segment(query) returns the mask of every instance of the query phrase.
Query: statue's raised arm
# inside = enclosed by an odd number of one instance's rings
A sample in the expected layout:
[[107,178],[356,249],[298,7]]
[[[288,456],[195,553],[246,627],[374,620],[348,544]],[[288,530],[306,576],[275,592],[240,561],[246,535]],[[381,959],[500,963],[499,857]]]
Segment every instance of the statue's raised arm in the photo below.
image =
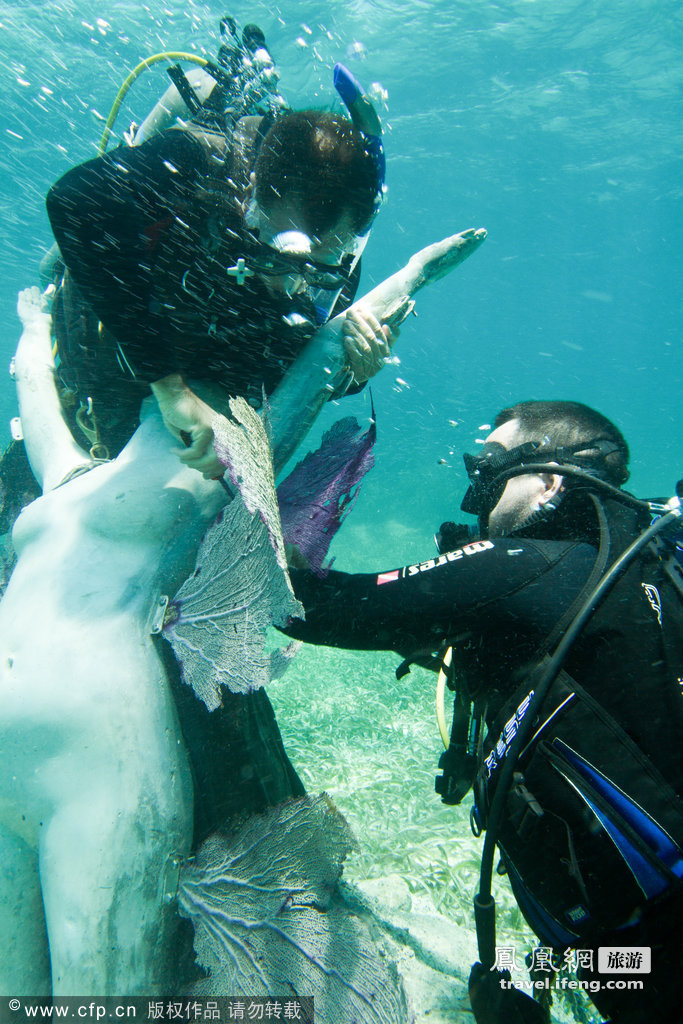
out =
[[[271,416],[273,427],[273,457],[276,473],[284,466],[306,435],[328,397],[338,387],[346,372],[344,351],[340,339],[346,313],[341,313],[319,330],[299,357],[271,398]],[[483,228],[466,230],[428,246],[413,255],[406,265],[354,303],[351,309],[359,308],[374,314],[380,322],[396,327],[409,315],[414,305],[412,297],[425,286],[443,278],[470,256],[484,242],[487,232]]]

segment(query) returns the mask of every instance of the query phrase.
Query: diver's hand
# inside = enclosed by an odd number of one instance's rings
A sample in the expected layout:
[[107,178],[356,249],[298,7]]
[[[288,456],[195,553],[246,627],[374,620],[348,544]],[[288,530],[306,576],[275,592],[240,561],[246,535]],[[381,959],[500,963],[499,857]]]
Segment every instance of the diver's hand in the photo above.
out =
[[203,474],[206,479],[217,479],[223,476],[224,467],[216,457],[213,446],[214,436],[213,425],[219,414],[197,396],[184,382],[179,374],[172,374],[152,384],[151,387],[159,406],[166,427],[177,438],[184,441],[189,437],[189,445],[185,448],[175,450],[181,462]]
[[359,309],[350,309],[346,315],[342,331],[343,344],[348,364],[356,383],[364,383],[377,373],[391,355],[391,347],[398,338],[398,330],[381,324],[373,314]]

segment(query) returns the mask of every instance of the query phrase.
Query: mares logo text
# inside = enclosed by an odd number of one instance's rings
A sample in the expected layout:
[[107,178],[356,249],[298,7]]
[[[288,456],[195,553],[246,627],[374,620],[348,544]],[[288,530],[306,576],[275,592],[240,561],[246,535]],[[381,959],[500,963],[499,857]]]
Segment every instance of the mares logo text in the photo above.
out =
[[495,545],[490,541],[484,540],[474,542],[456,550],[442,554],[437,559],[433,559],[414,565],[408,566],[405,571],[405,575],[410,576],[425,572],[448,563],[457,561],[465,557],[471,556],[484,551],[492,549]]

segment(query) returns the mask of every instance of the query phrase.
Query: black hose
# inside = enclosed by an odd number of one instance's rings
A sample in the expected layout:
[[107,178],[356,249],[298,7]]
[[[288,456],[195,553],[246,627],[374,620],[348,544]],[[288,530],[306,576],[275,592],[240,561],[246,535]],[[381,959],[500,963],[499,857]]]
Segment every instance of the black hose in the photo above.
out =
[[507,479],[517,476],[536,473],[549,473],[561,476],[568,476],[587,481],[589,489],[599,491],[613,498],[622,504],[638,511],[650,511],[650,503],[646,500],[637,498],[628,492],[601,479],[590,472],[570,464],[542,463],[529,463],[503,470],[494,480]]

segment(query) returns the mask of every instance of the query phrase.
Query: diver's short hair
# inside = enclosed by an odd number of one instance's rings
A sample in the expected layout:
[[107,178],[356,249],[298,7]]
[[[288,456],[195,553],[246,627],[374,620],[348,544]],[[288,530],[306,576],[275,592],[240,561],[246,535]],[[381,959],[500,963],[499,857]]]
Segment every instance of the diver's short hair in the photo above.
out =
[[519,443],[547,438],[553,447],[569,446],[600,439],[608,439],[618,446],[617,450],[604,457],[602,463],[607,481],[619,487],[629,479],[629,448],[620,430],[605,416],[583,403],[568,401],[530,401],[521,402],[502,410],[495,419],[495,428],[511,420],[519,420]]
[[255,164],[255,199],[266,212],[280,199],[289,199],[298,203],[305,219],[302,228],[312,235],[323,236],[348,210],[352,229],[360,235],[366,231],[374,214],[377,189],[376,167],[366,149],[363,136],[346,117],[321,110],[289,111],[278,117],[264,137]]

